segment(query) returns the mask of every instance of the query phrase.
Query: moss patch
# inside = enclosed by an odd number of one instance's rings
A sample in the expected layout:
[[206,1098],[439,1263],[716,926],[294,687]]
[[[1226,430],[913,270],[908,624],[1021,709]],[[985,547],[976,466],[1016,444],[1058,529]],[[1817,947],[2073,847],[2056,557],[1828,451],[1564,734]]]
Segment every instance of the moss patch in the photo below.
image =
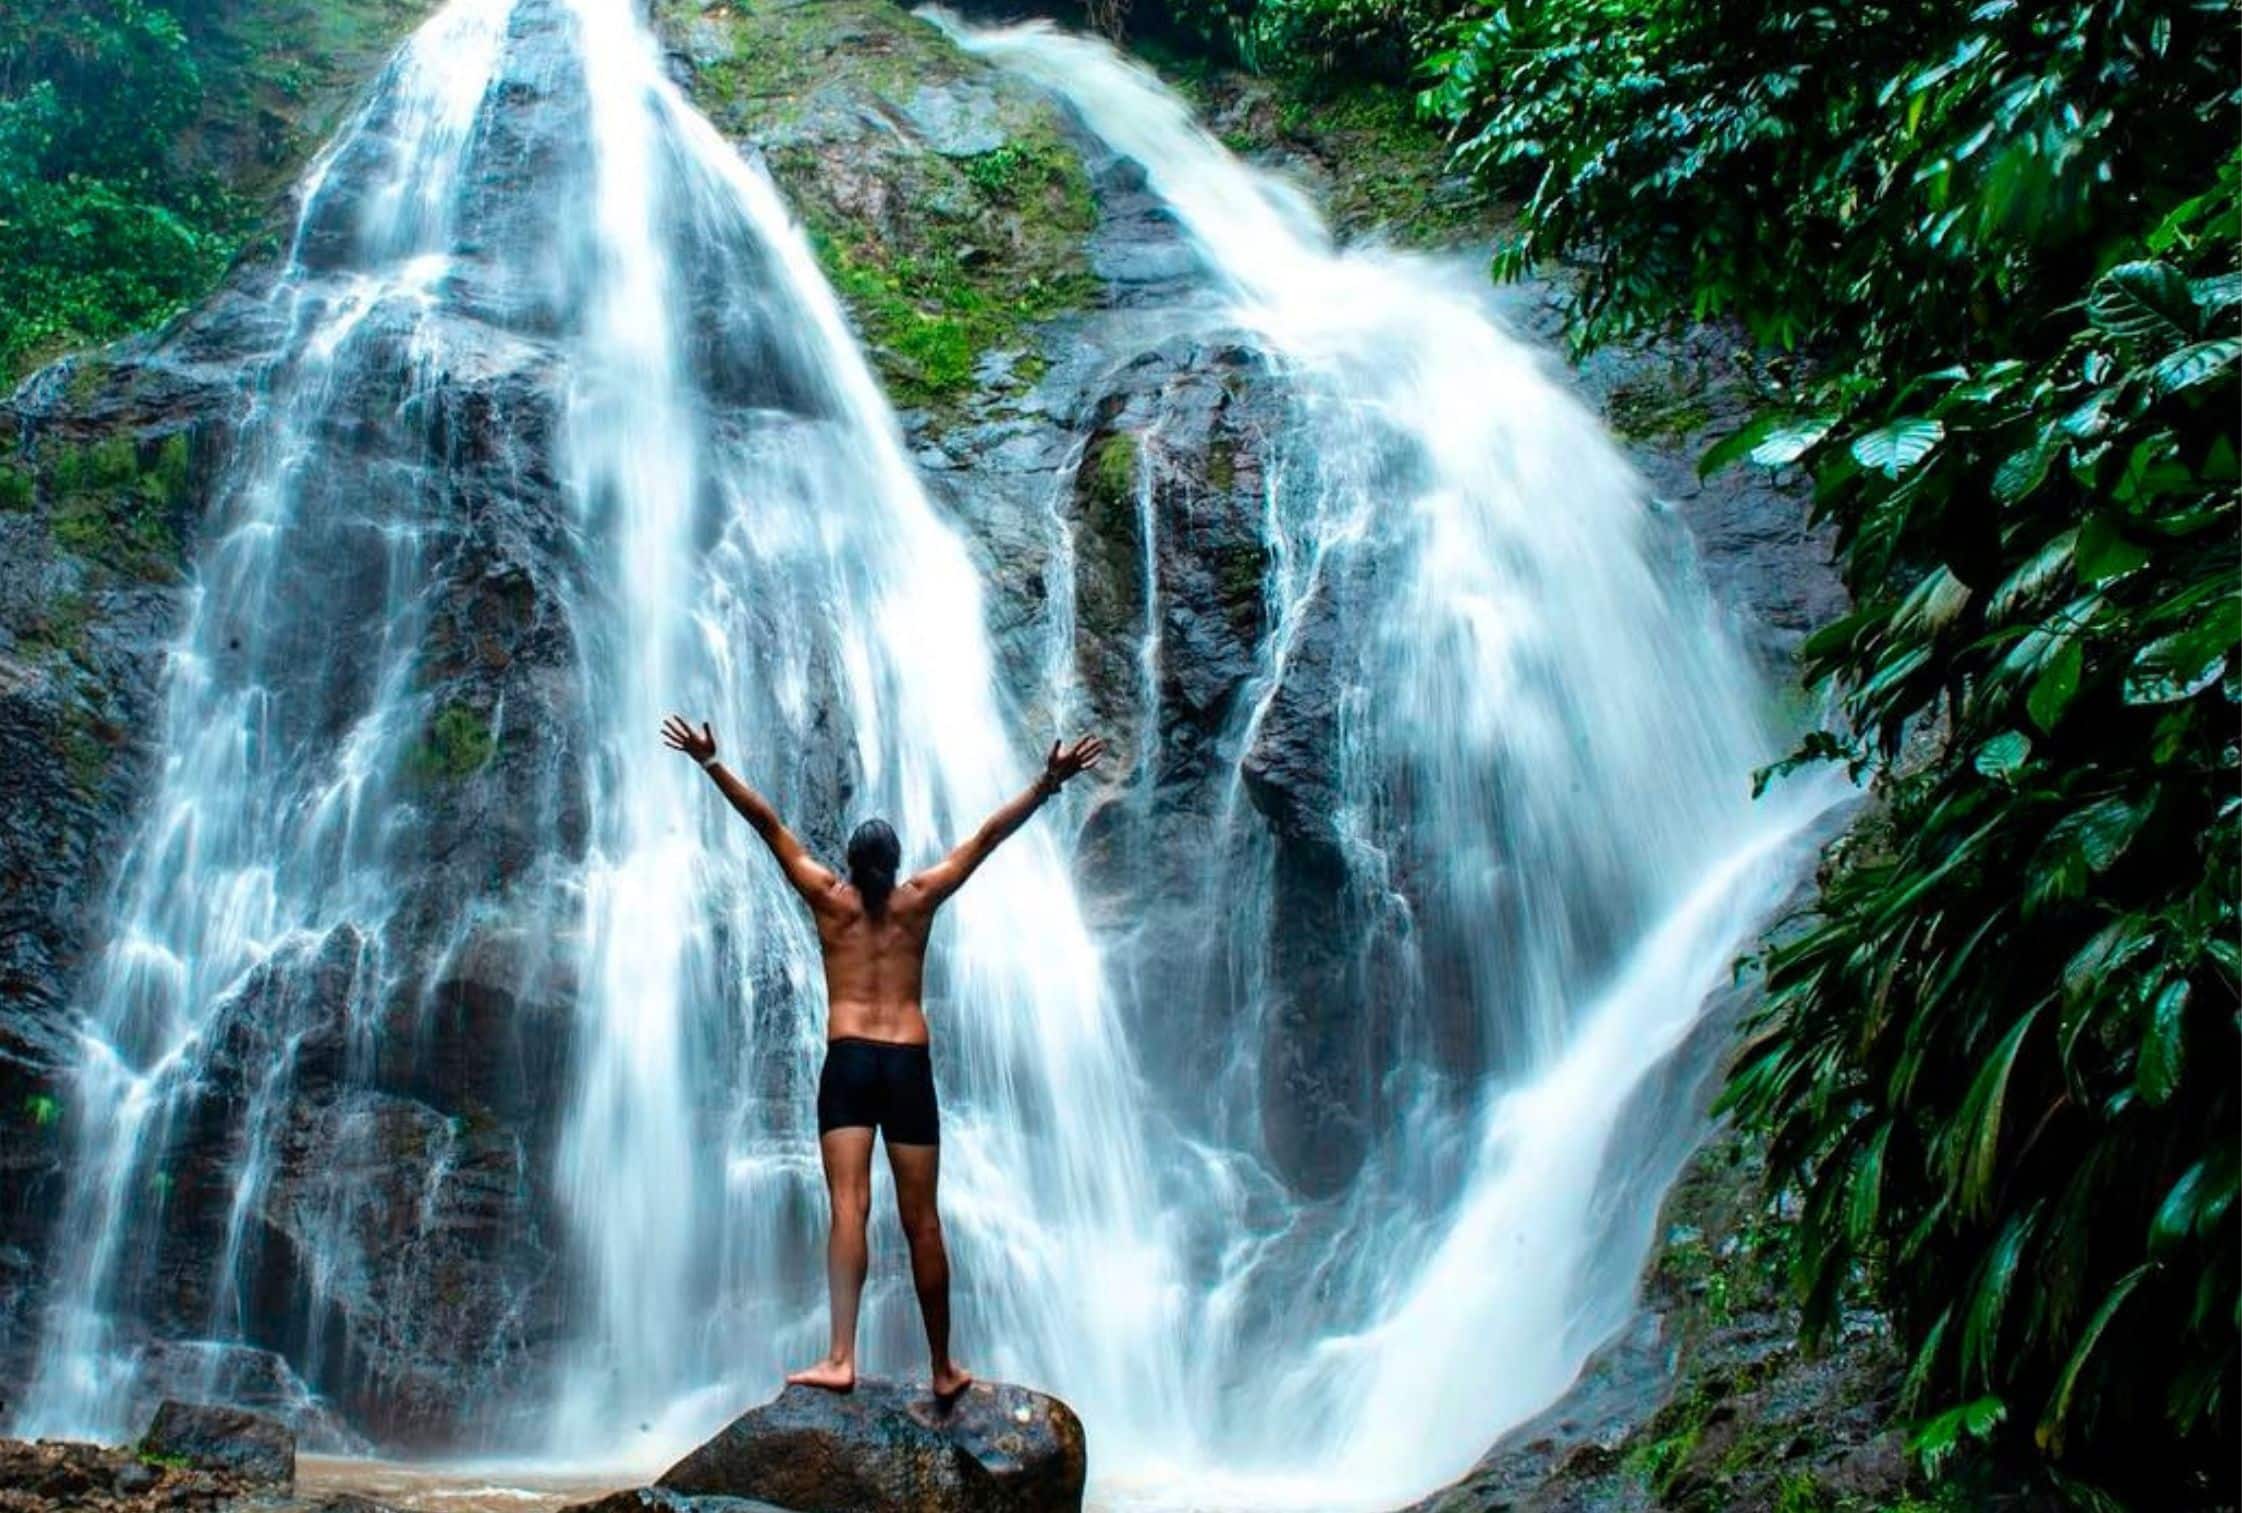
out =
[[459,781],[477,772],[491,760],[497,743],[488,725],[471,707],[455,702],[442,709],[429,724],[407,761],[412,775],[421,782]]
[[1135,436],[1126,432],[1113,432],[1095,442],[1087,454],[1083,470],[1083,491],[1098,522],[1108,521],[1116,514],[1131,510],[1135,504],[1141,449]]
[[[809,231],[814,248],[894,400],[954,421],[981,387],[975,372],[987,353],[1018,353],[1003,388],[1024,389],[1044,370],[1029,351],[1033,325],[1097,297],[1083,247],[1096,215],[1086,171],[1062,136],[1054,107],[1026,91],[994,89],[988,70],[958,52],[938,31],[883,0],[804,0],[795,4],[716,5],[704,11],[685,0],[662,0],[656,17],[678,52],[695,61],[691,88],[717,125],[762,146],[774,177]],[[949,156],[919,141],[912,113],[941,91],[966,91],[1000,140],[987,151]]]
[[15,512],[29,512],[35,505],[35,490],[33,477],[28,469],[12,464],[0,464],[0,510]]
[[71,659],[84,652],[86,631],[91,618],[91,605],[83,594],[64,592],[46,600],[39,606],[36,617],[17,635],[17,650],[23,654],[42,659]]
[[109,769],[116,731],[102,727],[91,712],[80,706],[70,706],[54,738],[70,782],[81,792],[90,795],[99,789]]
[[132,576],[160,582],[177,574],[181,547],[173,522],[190,501],[189,445],[183,431],[149,447],[121,434],[82,443],[58,443],[48,448],[45,469],[50,505],[48,527],[58,548]]
[[1405,246],[1449,246],[1489,235],[1500,221],[1499,207],[1463,175],[1449,169],[1450,145],[1435,128],[1417,119],[1410,91],[1386,84],[1306,75],[1256,76],[1146,43],[1137,50],[1179,94],[1191,101],[1210,129],[1233,152],[1248,158],[1312,159],[1322,180],[1315,187],[1331,225],[1347,235],[1375,232]]
[[1712,411],[1703,394],[1703,381],[1693,385],[1678,378],[1671,385],[1654,380],[1628,381],[1612,389],[1604,405],[1611,431],[1626,440],[1638,442],[1676,442],[1697,434],[1711,423]]

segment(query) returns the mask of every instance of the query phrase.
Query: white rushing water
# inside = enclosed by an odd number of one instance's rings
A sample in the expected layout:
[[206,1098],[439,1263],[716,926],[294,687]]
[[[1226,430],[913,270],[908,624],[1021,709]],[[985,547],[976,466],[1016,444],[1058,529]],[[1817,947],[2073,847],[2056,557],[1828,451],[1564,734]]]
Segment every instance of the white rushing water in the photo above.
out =
[[[338,948],[356,1012],[382,974],[380,932],[391,906],[382,807],[420,721],[411,674],[424,571],[412,505],[371,478],[351,518],[308,521],[300,516],[313,438],[361,341],[382,348],[405,395],[424,391],[443,356],[416,338],[457,229],[452,218],[466,150],[499,44],[508,0],[458,0],[412,39],[388,71],[380,98],[315,163],[305,201],[314,204],[337,157],[384,134],[384,184],[355,229],[355,274],[316,282],[297,260],[271,299],[291,334],[246,430],[244,450],[214,505],[185,627],[169,658],[157,783],[139,834],[119,866],[109,943],[89,976],[83,1051],[72,1092],[74,1151],[59,1225],[58,1272],[36,1373],[20,1401],[16,1432],[128,1438],[142,1426],[126,1418],[137,1353],[116,1337],[116,1324],[146,1280],[148,1227],[161,1225],[172,1179],[162,1159],[214,1056],[240,1053],[225,1040],[243,999],[266,990],[262,969]],[[285,1000],[260,1030],[263,1053],[208,1329],[216,1337],[239,1331],[240,1295],[233,1285],[247,1207],[270,1172],[272,1124],[297,1026]],[[303,632],[301,604],[322,592],[321,578],[296,572],[289,548],[314,539],[329,558],[368,553],[375,634],[350,626],[356,650],[318,668],[340,688],[312,686],[301,673],[333,644]],[[310,726],[339,727],[338,737],[307,745]],[[361,701],[347,714],[329,701]]]
[[[1693,1134],[1691,1100],[1658,1092],[1729,964],[1795,876],[1797,840],[1829,789],[1748,800],[1748,772],[1778,749],[1760,686],[1628,465],[1539,354],[1501,329],[1477,274],[1437,260],[1336,247],[1301,196],[1228,155],[1153,78],[1099,45],[1038,28],[975,32],[944,21],[964,47],[1052,92],[1111,150],[1140,163],[1219,296],[1205,333],[1250,344],[1285,401],[1267,472],[1268,619],[1255,685],[1215,744],[1230,769],[1205,864],[1164,905],[1201,922],[1212,969],[1191,1001],[1148,1003],[1129,937],[1096,935],[1075,896],[1065,812],[1024,830],[952,905],[927,982],[945,1119],[943,1193],[966,1363],[1067,1396],[1088,1424],[1098,1498],[1111,1505],[1377,1507],[1428,1490],[1558,1393],[1629,1311],[1657,1198]],[[777,871],[695,771],[654,739],[672,708],[714,723],[725,758],[828,845],[864,815],[887,815],[920,865],[1021,785],[1049,737],[1001,697],[973,560],[919,485],[894,418],[777,191],[680,94],[632,0],[453,0],[413,40],[306,186],[305,227],[348,219],[351,256],[296,256],[270,296],[290,329],[214,510],[167,688],[162,773],[116,890],[110,945],[88,987],[73,1152],[57,1286],[21,1431],[124,1435],[147,1278],[136,1244],[164,1223],[161,1159],[219,1057],[255,1059],[206,1333],[243,1337],[251,1221],[275,1176],[294,1048],[338,974],[353,996],[353,1077],[369,1078],[380,1006],[426,969],[412,763],[436,708],[421,671],[449,480],[428,461],[340,485],[317,447],[373,404],[398,415],[491,360],[483,323],[528,308],[505,347],[553,393],[554,533],[569,544],[560,597],[579,723],[537,792],[578,796],[582,838],[540,837],[556,916],[526,918],[566,956],[576,1015],[555,1149],[521,1151],[522,1182],[550,1173],[573,1295],[556,1370],[499,1450],[642,1463],[705,1432],[823,1347],[822,1195],[810,1107],[823,1030],[815,935]],[[1346,891],[1395,945],[1383,1127],[1337,1192],[1296,1194],[1261,1136],[1286,920],[1242,766],[1309,642],[1333,640]],[[921,1370],[916,1306],[883,1200],[862,1337],[870,1370]],[[520,182],[492,142],[509,92],[540,91],[569,124],[553,180]],[[299,1370],[318,1381],[322,1293],[365,1269],[341,1230],[322,1247]],[[501,881],[438,910],[439,946],[524,903]],[[1075,707],[1066,593],[1055,591],[1045,708]],[[1169,647],[1150,604],[1139,667],[1152,706]],[[346,562],[359,595],[351,623],[325,595]],[[1140,782],[1125,800],[1147,824],[1159,796]],[[1146,476],[1144,572],[1157,569]]]
[[[1195,1396],[1139,1464],[1113,1467],[1110,1487],[1244,1504],[1388,1506],[1462,1472],[1497,1434],[1552,1401],[1626,1316],[1651,1237],[1652,1208],[1694,1136],[1689,1087],[1704,1054],[1670,1065],[1756,928],[1793,885],[1804,827],[1842,795],[1833,783],[1801,784],[1754,805],[1746,775],[1781,747],[1766,695],[1639,478],[1541,354],[1502,329],[1476,265],[1335,244],[1304,195],[1231,155],[1155,77],[1098,42],[1037,25],[980,30],[926,11],[964,47],[1055,95],[1104,146],[1139,165],[1221,297],[1205,332],[1242,338],[1290,394],[1289,425],[1271,444],[1268,686],[1228,749],[1247,751],[1291,656],[1326,615],[1342,626],[1338,833],[1368,907],[1398,914],[1412,964],[1394,977],[1429,997],[1467,994],[1479,1065],[1438,1066],[1440,1004],[1402,1015],[1387,1073],[1395,1128],[1335,1203],[1282,1206],[1315,1240],[1211,1235],[1220,1263],[1194,1285]],[[1271,970],[1250,942],[1282,936],[1258,852],[1209,866],[1201,907],[1227,913],[1235,971],[1210,1065],[1229,1065],[1233,1098],[1266,1100]],[[1239,1212],[1210,1194],[1185,1223],[1220,1232]],[[1259,1166],[1234,1134],[1226,1165],[1250,1191]],[[1441,1073],[1460,1070],[1467,1095],[1443,1094]]]

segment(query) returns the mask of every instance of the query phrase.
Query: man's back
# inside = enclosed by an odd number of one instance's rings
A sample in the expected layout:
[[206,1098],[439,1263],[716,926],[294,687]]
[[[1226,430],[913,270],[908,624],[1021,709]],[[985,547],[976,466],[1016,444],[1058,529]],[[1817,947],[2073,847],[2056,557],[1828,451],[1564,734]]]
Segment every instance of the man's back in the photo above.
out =
[[821,945],[827,992],[829,1037],[917,1044],[928,1043],[929,1032],[920,1001],[926,947],[938,902],[914,879],[896,886],[878,915],[870,912],[857,888],[840,879],[813,907]]

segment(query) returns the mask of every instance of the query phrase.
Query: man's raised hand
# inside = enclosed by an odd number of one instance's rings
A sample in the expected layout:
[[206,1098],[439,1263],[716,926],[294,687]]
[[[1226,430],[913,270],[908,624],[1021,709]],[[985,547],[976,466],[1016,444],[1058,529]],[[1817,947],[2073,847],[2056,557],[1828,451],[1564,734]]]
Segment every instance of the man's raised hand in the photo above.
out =
[[1042,782],[1047,791],[1055,793],[1070,779],[1095,765],[1106,752],[1106,744],[1101,738],[1085,736],[1068,747],[1055,740],[1046,761]]
[[711,726],[704,722],[696,734],[691,724],[673,714],[663,723],[662,734],[664,744],[671,749],[680,751],[704,765],[715,756],[717,745]]

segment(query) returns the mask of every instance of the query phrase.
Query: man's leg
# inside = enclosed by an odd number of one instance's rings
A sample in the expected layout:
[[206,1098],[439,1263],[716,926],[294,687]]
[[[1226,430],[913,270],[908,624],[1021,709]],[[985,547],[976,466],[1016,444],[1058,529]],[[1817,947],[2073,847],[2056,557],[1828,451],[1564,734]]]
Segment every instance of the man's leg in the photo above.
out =
[[970,1383],[971,1377],[949,1358],[949,1269],[936,1203],[939,1145],[898,1144],[890,1139],[886,1147],[895,1182],[899,1215],[910,1249],[914,1282],[928,1338],[933,1390],[940,1398],[952,1397]]
[[787,1381],[843,1391],[853,1388],[855,1377],[855,1340],[859,1305],[868,1265],[866,1229],[870,1203],[870,1160],[875,1131],[869,1127],[842,1127],[821,1135],[820,1146],[831,1206],[828,1263],[831,1344],[828,1356],[813,1366],[789,1375]]

